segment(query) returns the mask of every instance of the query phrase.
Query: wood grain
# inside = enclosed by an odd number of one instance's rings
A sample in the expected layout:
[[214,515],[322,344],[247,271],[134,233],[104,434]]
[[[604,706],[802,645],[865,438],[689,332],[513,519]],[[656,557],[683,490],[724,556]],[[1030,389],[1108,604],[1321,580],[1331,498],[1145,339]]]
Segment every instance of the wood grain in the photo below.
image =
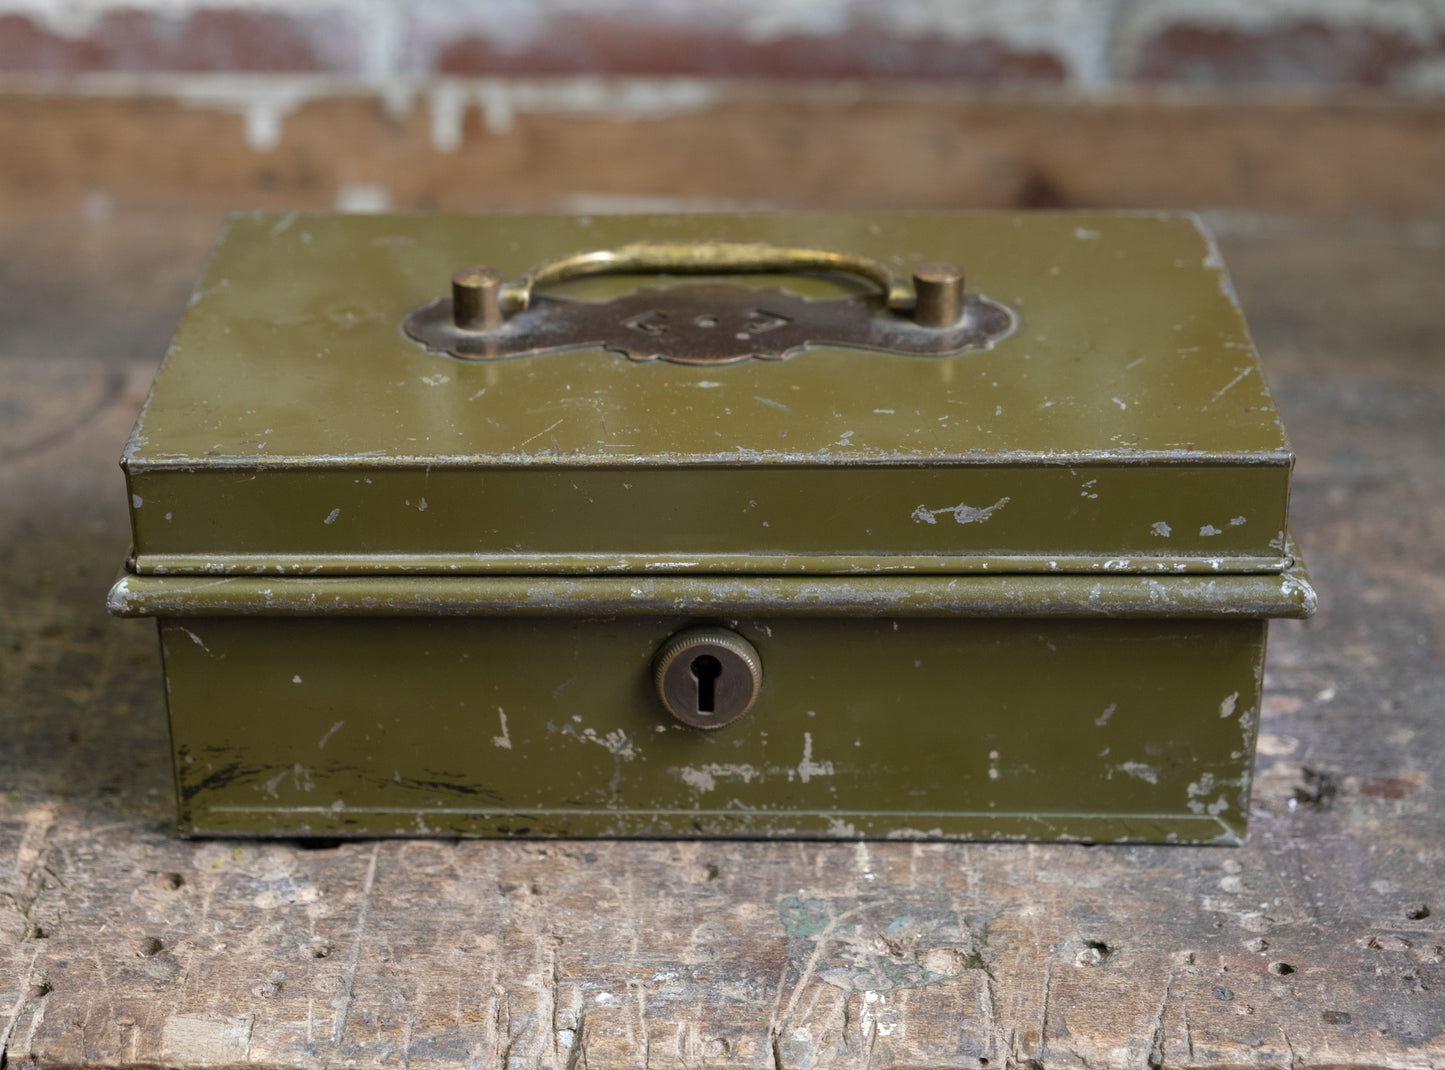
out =
[[[153,631],[143,622],[106,620],[102,595],[125,550],[125,509],[115,460],[155,363],[139,357],[176,316],[214,220],[179,216],[44,228],[15,222],[0,229],[5,272],[27,279],[28,306],[0,317],[0,685],[0,1029],[8,1065],[137,1067],[655,1067],[1102,1067],[1431,1066],[1445,1062],[1445,741],[1445,470],[1441,248],[1236,237],[1224,245],[1299,455],[1294,519],[1323,598],[1314,622],[1273,626],[1250,844],[1242,849],[1001,845],[391,841],[325,845],[174,840],[166,733]],[[137,296],[132,274],[149,270],[157,285]],[[80,277],[85,301],[62,300]]]
[[1445,172],[1445,107],[1428,99],[1237,99],[1135,94],[1092,100],[1049,95],[981,97],[938,87],[855,82],[832,85],[736,82],[450,82],[387,99],[369,92],[337,93],[328,84],[277,83],[270,94],[185,93],[166,82],[83,83],[64,90],[11,80],[0,85],[0,218],[185,208],[200,211],[388,206],[400,209],[600,211],[662,203],[692,208],[754,206],[830,208],[1085,207],[1222,208],[1328,218],[1430,219],[1441,211],[1439,175]]

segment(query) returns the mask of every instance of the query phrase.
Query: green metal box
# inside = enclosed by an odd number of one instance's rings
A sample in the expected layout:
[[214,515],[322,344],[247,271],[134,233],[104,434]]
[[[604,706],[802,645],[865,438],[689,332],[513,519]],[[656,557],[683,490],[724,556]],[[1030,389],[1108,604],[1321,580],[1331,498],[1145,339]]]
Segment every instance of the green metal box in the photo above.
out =
[[124,457],[135,550],[109,601],[113,613],[159,619],[183,835],[439,835],[1039,839],[1237,843],[1245,836],[1268,618],[1309,616],[1315,598],[1287,531],[1292,454],[1217,250],[1193,217],[1150,213],[789,214],[610,217],[245,215],[231,219],[197,288]]

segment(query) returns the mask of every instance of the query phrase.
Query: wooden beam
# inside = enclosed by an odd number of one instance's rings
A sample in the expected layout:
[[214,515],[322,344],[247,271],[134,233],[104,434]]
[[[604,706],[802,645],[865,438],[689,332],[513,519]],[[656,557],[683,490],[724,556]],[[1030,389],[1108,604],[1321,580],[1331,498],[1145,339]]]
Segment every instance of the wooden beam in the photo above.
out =
[[324,84],[303,81],[207,94],[147,83],[129,91],[0,91],[0,219],[119,209],[347,208],[607,210],[661,198],[683,207],[1055,207],[1217,208],[1320,218],[1431,219],[1445,208],[1445,102],[1375,98],[1332,100],[1233,100],[1148,96],[1086,100],[1037,96],[980,98],[928,87],[579,81],[443,83],[391,101],[371,92],[328,92]]

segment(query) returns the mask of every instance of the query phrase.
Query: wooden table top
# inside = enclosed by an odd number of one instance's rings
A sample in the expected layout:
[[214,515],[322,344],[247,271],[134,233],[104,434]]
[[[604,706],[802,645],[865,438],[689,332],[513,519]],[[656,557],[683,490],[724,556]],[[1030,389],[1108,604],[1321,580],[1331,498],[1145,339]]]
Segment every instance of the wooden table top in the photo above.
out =
[[172,837],[168,743],[153,628],[106,618],[102,597],[127,548],[123,487],[115,462],[217,219],[116,216],[101,223],[6,223],[0,226],[0,925],[0,1033],[8,1065],[359,1067],[880,1067],[1439,1066],[1445,1063],[1445,411],[1445,252],[1438,243],[1234,235],[1222,243],[1299,457],[1292,516],[1322,598],[1313,622],[1273,624],[1249,844],[1241,849],[1000,844],[382,841],[312,847],[288,842],[183,842]]

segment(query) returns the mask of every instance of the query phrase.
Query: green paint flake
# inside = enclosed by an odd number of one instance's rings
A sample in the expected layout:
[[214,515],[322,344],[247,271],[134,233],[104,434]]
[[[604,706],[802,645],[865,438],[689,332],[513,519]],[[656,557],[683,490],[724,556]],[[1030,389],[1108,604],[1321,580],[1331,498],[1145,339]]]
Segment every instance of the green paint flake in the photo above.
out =
[[793,896],[786,896],[781,900],[780,919],[787,934],[794,937],[804,937],[816,935],[826,929],[833,919],[825,904],[815,900],[805,901]]

